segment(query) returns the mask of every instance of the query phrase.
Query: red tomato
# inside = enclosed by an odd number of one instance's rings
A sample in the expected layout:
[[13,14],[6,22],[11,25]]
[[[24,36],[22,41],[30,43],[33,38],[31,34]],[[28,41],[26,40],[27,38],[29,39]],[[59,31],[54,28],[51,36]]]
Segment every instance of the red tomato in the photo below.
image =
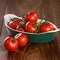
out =
[[37,21],[38,17],[36,13],[33,11],[32,11],[28,12],[29,13],[25,16],[25,20],[28,21],[33,21],[33,22]]
[[47,25],[45,21],[44,24],[43,22],[40,26],[40,32],[46,32],[50,31],[55,30],[54,26],[50,23],[48,21]]
[[16,27],[19,23],[21,21],[17,18],[15,18],[9,22],[8,25],[10,27],[14,29],[16,29]]
[[5,37],[4,47],[9,51],[15,51],[18,47],[18,41],[16,39],[15,41],[13,37],[7,37],[6,39]]
[[25,30],[28,32],[35,33],[37,30],[37,25],[33,22],[30,21],[26,23],[25,26]]
[[15,39],[17,40],[20,47],[22,47],[26,45],[28,41],[28,37],[25,35],[27,34],[19,33],[15,35]]
[[12,21],[14,21],[18,23],[20,22],[20,19],[18,18],[13,18]]
[[16,30],[20,31],[24,31],[24,29],[22,27],[18,26],[17,25]]

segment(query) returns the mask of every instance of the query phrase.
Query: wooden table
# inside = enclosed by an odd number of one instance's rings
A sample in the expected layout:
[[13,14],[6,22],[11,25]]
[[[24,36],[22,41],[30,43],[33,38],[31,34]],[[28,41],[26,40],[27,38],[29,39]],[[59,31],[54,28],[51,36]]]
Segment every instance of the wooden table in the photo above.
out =
[[10,52],[6,51],[3,45],[4,41],[4,37],[5,38],[9,35],[6,30],[6,28],[4,24],[4,19],[3,18],[4,14],[12,13],[18,15],[19,16],[23,16],[25,13],[26,12],[33,10],[37,12],[35,13],[37,13],[39,18],[44,15],[46,16],[46,19],[52,22],[58,26],[59,28],[60,26],[60,0],[0,0],[0,34],[1,32],[0,39],[0,60],[60,60],[60,32],[57,33],[56,36],[52,42],[43,44],[32,44],[28,43],[26,46],[21,48],[21,47],[18,48],[16,52]]

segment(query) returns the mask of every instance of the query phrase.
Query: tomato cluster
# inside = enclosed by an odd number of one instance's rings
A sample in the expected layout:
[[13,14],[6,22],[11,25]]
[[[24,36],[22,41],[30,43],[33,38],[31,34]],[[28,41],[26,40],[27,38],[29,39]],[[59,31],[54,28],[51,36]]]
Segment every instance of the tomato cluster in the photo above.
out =
[[[31,11],[26,14],[28,15],[25,15],[22,19],[16,18],[11,18],[11,19],[10,23],[9,21],[7,25],[11,28],[16,30],[24,32],[25,30],[25,32],[36,33],[48,32],[49,31],[55,30],[55,28],[51,23],[46,21],[42,23],[42,18],[41,20],[40,18],[41,21],[38,22],[38,17],[36,13],[37,12]],[[4,46],[8,51],[12,51],[16,50],[19,45],[21,47],[26,45],[28,41],[28,36],[27,38],[26,34],[19,33],[14,36],[16,37],[8,37],[5,39]]]
[[22,27],[24,24],[23,20],[22,22],[21,19],[17,18],[11,18],[11,20],[12,21],[8,22],[8,26],[12,28],[13,29],[19,30],[20,31],[24,31],[23,27]]
[[10,36],[6,37],[4,41],[4,47],[9,51],[15,51],[18,47],[18,46],[22,47],[26,45],[28,42],[28,37],[25,35],[27,34],[19,33],[14,36],[15,37]]
[[[33,33],[40,32],[38,33],[42,32],[40,33],[45,32],[47,32],[55,29],[55,28],[52,24],[48,22],[46,23],[47,22],[41,23],[41,21],[37,23],[38,19],[38,17],[36,13],[37,12],[31,11],[26,14],[28,15],[25,15],[22,19],[16,18],[12,18],[10,22],[8,22],[8,26],[12,28],[13,29],[15,29],[19,31],[21,31],[25,32],[23,31]],[[42,20],[42,19],[41,18],[41,20]]]

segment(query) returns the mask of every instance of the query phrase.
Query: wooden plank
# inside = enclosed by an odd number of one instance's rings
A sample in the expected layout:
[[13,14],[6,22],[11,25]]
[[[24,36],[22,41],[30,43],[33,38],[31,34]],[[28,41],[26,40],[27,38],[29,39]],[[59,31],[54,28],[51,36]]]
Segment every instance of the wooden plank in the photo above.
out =
[[[60,0],[50,0],[53,11],[53,17],[54,23],[58,26],[56,27],[60,28]],[[60,31],[59,31],[56,36],[58,40],[59,46],[60,49]]]
[[3,18],[4,13],[5,13],[6,1],[7,0],[0,0],[0,35],[1,33],[2,27],[4,19]]

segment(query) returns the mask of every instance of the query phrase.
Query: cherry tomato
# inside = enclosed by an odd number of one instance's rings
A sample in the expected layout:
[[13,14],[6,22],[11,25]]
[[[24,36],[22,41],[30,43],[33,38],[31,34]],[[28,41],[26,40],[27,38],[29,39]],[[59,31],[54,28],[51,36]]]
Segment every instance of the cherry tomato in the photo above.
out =
[[20,31],[24,31],[24,29],[22,27],[18,26],[17,25],[16,30]]
[[6,39],[5,37],[4,47],[9,51],[15,51],[18,47],[18,41],[16,39],[15,41],[13,37],[7,37]]
[[8,25],[10,27],[14,29],[16,29],[16,27],[19,23],[21,21],[17,18],[15,18],[9,22]]
[[55,27],[50,23],[48,21],[47,25],[45,21],[44,24],[43,22],[40,26],[40,32],[46,32],[50,31],[55,30]]
[[36,13],[33,11],[32,11],[28,12],[29,13],[25,16],[25,20],[28,21],[33,21],[33,22],[37,21],[38,17]]
[[20,19],[18,18],[14,18],[10,20],[17,22],[18,24],[20,21]]
[[37,30],[37,25],[33,22],[30,21],[26,23],[25,26],[25,30],[28,32],[35,33]]
[[17,40],[20,47],[22,47],[26,45],[28,41],[28,37],[25,35],[27,34],[19,33],[15,35],[15,39]]

